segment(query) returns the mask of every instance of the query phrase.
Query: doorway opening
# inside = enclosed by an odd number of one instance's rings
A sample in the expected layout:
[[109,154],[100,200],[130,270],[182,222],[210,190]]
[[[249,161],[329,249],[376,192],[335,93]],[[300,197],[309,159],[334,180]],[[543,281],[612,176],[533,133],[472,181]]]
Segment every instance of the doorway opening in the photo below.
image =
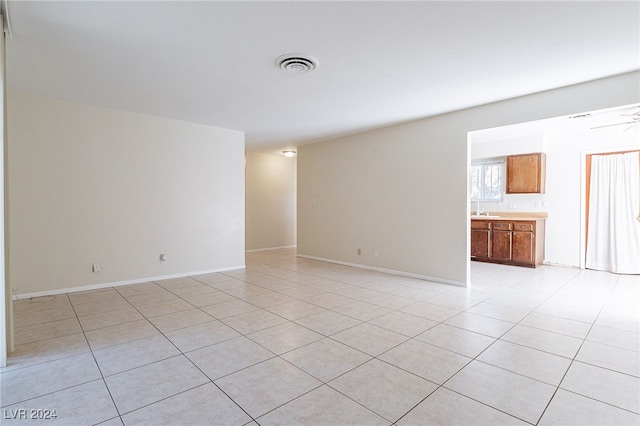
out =
[[585,268],[625,274],[640,274],[640,149],[636,150],[602,151],[584,154],[584,180],[583,185],[585,197],[584,231],[585,245],[581,264]]
[[[492,204],[480,204],[480,211],[501,214],[519,212],[535,212],[546,213],[544,264],[585,269],[586,227],[586,195],[584,191],[586,175],[585,155],[600,152],[632,151],[640,149],[640,124],[635,124],[634,114],[640,111],[640,103],[612,108],[477,131],[469,133],[469,164],[486,158],[502,158],[511,155],[540,152],[546,153],[546,194],[517,194],[505,196],[503,200]],[[473,212],[478,207],[469,199],[469,210]],[[627,125],[611,125],[625,122]]]

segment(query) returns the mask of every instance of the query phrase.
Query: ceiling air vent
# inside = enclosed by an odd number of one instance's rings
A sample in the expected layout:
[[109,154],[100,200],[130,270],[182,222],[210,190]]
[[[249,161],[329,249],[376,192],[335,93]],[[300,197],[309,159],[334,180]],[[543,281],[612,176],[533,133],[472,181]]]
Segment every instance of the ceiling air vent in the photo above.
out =
[[312,57],[307,55],[297,54],[286,54],[281,56],[276,59],[276,65],[280,67],[284,71],[292,73],[306,73],[310,72],[314,70],[318,67],[318,63],[316,59]]

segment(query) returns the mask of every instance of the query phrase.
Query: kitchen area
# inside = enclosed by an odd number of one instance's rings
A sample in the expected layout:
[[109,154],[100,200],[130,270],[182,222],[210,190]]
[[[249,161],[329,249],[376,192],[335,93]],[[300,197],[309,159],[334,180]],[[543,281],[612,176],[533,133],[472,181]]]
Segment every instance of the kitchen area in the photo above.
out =
[[[472,213],[470,234],[471,248],[471,260],[530,267],[534,268],[542,264],[544,259],[545,223],[547,216],[546,212],[498,212],[482,211],[480,205],[480,195],[489,191],[475,192],[475,209]],[[485,184],[487,180],[505,178],[504,185],[506,194],[545,194],[546,153],[538,152],[507,156],[504,162],[492,163],[498,165],[497,178],[495,174],[481,173],[484,180],[480,182],[472,181],[474,189]],[[472,179],[479,177],[472,174]]]
[[634,104],[586,114],[578,114],[470,132],[469,212],[470,260],[533,268],[543,264],[585,269],[588,223],[587,195],[588,191],[587,160],[591,154],[631,151],[640,149],[640,124],[615,125],[628,121],[627,115],[639,111],[640,105]]

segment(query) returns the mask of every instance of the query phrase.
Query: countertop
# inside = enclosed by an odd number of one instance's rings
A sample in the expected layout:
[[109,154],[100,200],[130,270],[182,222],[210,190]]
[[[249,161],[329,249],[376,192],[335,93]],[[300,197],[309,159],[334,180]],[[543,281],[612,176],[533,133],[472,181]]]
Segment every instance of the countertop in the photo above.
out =
[[543,220],[547,218],[548,214],[545,212],[507,212],[509,213],[501,212],[488,212],[488,216],[480,215],[482,216],[471,215],[471,220],[503,221],[530,221]]

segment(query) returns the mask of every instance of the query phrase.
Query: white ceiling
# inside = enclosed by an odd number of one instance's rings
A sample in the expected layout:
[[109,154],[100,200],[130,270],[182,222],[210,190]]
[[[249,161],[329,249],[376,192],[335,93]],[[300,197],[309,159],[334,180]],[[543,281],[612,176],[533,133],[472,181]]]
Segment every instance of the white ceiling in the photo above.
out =
[[640,103],[598,110],[532,121],[470,132],[470,143],[479,143],[510,139],[533,135],[574,133],[604,129],[614,130],[616,133],[629,131],[640,126]]
[[[248,150],[267,151],[311,142],[640,69],[640,2],[586,1],[535,2],[424,2],[234,1],[141,1],[70,1],[8,1],[11,37],[7,47],[8,89],[106,107],[245,131]],[[273,61],[283,53],[304,53],[319,58],[320,68],[309,74],[286,74]]]

